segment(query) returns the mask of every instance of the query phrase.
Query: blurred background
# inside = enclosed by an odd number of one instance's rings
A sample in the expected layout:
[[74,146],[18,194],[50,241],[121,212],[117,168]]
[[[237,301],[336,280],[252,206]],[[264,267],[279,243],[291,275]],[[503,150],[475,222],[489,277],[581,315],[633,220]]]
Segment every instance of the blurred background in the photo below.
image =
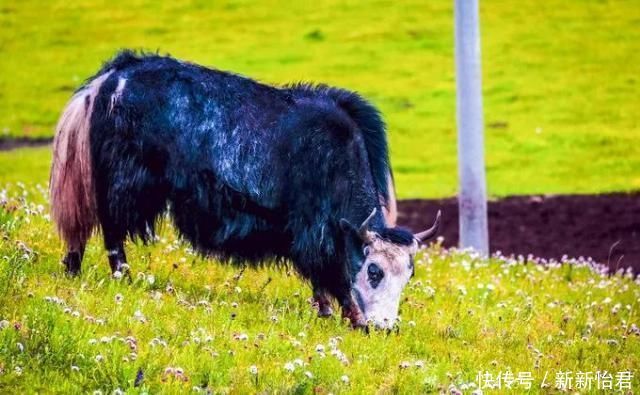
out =
[[[445,243],[455,245],[457,236],[454,197],[457,189],[453,1],[196,1],[174,2],[142,1],[1,1],[0,5],[0,110],[0,182],[47,182],[50,159],[50,147],[11,149],[24,144],[48,144],[58,115],[73,91],[121,47],[155,51],[216,68],[233,71],[272,84],[300,81],[322,82],[358,91],[380,108],[387,123],[398,195],[403,199],[419,199],[401,203],[401,223],[418,226],[439,207],[445,207]],[[492,251],[559,257],[563,254],[592,256],[611,261],[611,248],[627,262],[640,259],[640,198],[630,192],[640,190],[640,118],[638,114],[640,87],[640,7],[637,0],[513,1],[491,0],[481,2],[482,59],[488,192],[495,201],[489,206]],[[597,195],[614,192],[623,194],[556,199],[546,195]],[[517,195],[521,198],[497,199]]]

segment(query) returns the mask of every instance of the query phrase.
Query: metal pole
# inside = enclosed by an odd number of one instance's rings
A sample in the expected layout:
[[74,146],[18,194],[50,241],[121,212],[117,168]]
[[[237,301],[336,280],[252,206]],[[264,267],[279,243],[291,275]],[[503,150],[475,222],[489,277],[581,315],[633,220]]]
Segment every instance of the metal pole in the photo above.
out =
[[485,255],[489,252],[488,243],[486,188],[483,137],[483,112],[482,107],[479,17],[478,0],[455,0],[455,26],[457,111],[459,175],[460,179],[459,206],[460,248],[471,247]]

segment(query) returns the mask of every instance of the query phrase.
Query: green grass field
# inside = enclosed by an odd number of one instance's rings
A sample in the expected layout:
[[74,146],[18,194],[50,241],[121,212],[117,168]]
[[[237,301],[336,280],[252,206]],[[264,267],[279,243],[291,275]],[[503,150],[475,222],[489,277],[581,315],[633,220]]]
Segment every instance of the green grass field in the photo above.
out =
[[[50,147],[0,152],[0,393],[235,393],[478,393],[477,372],[532,374],[531,390],[516,382],[510,392],[556,393],[556,375],[572,372],[571,392],[599,393],[595,376],[589,389],[578,385],[579,374],[609,371],[613,389],[620,389],[618,373],[633,372],[630,384],[634,392],[640,391],[640,282],[623,273],[605,276],[590,267],[572,262],[540,266],[537,259],[481,258],[470,253],[430,246],[417,260],[416,275],[404,293],[398,333],[352,331],[340,318],[317,319],[309,303],[311,290],[287,268],[242,269],[199,258],[178,240],[170,223],[163,226],[155,245],[127,244],[133,281],[111,279],[99,237],[89,244],[81,277],[67,278],[59,262],[63,249],[50,221],[46,194]],[[452,1],[354,2],[211,2],[101,1],[0,2],[0,137],[51,136],[56,119],[72,91],[120,47],[145,48],[251,76],[266,82],[321,81],[359,91],[381,108],[388,124],[399,197],[438,197],[455,195],[457,185]],[[491,196],[538,193],[591,193],[640,189],[639,117],[640,9],[636,1],[481,1],[488,182]],[[500,390],[483,388],[484,393],[504,393],[504,382]]]
[[[633,372],[629,383],[636,392],[640,386],[638,371],[640,364],[640,283],[622,274],[604,276],[587,267],[566,264],[544,267],[531,260],[482,259],[473,255],[433,246],[417,259],[416,275],[404,293],[398,333],[354,331],[338,318],[318,319],[309,303],[310,289],[286,269],[243,270],[199,259],[177,240],[170,226],[164,227],[155,246],[127,245],[133,281],[110,279],[105,255],[97,238],[89,245],[81,278],[66,278],[58,261],[62,251],[47,214],[44,187],[12,184],[0,190],[0,393],[115,393],[119,390],[129,393],[295,393],[424,393],[459,390],[469,394],[478,389],[477,372],[489,372],[493,377],[510,372],[516,377],[530,373],[533,379],[531,393],[555,392],[557,374],[609,371],[617,390],[619,372]],[[571,388],[581,393],[596,392],[598,382],[593,378],[591,392],[572,381]],[[525,392],[525,381],[513,385],[513,393]],[[484,387],[484,393],[503,393]]]
[[[211,66],[245,74],[273,84],[302,80],[321,81],[357,90],[381,108],[388,123],[394,164],[400,197],[451,196],[457,191],[452,1],[298,2],[219,2],[214,5],[204,1],[170,3],[153,1],[25,1],[0,4],[0,136],[50,136],[58,114],[73,90],[120,47],[155,50]],[[588,193],[640,189],[640,161],[638,99],[640,91],[637,66],[640,62],[640,8],[635,0],[522,1],[481,1],[486,132],[489,191],[492,196],[537,193]]]

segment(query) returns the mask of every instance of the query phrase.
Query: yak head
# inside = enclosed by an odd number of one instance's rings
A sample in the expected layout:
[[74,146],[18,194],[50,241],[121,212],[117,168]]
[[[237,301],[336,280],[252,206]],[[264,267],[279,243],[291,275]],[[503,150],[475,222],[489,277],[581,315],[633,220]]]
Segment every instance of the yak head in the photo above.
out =
[[415,234],[401,228],[382,228],[374,230],[370,225],[370,221],[376,216],[376,208],[370,215],[358,228],[345,219],[340,219],[340,225],[347,239],[346,245],[349,264],[352,269],[352,294],[366,321],[372,323],[379,328],[392,328],[397,319],[402,291],[414,273],[414,258],[420,243],[433,237],[438,229],[441,215],[439,211],[432,228]]

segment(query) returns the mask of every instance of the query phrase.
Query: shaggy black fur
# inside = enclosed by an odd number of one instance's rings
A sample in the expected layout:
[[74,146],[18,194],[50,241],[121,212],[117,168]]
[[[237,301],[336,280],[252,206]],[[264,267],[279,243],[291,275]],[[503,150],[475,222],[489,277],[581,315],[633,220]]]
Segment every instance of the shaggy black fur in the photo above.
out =
[[[156,55],[140,55],[126,50],[108,62],[96,76],[112,71],[98,94],[91,120],[90,141],[99,220],[102,227],[107,250],[120,250],[126,236],[148,240],[158,219],[167,207],[178,230],[196,249],[205,254],[220,254],[234,261],[257,263],[273,258],[289,259],[300,273],[317,287],[327,290],[340,300],[348,295],[352,276],[362,263],[361,244],[341,231],[338,221],[343,218],[359,225],[376,207],[378,213],[371,226],[390,241],[406,244],[409,236],[401,229],[386,229],[379,202],[388,198],[387,177],[390,172],[386,137],[383,123],[377,110],[358,95],[341,89],[301,84],[278,88],[264,85],[243,77]],[[119,95],[115,93],[119,85],[124,86]]]

